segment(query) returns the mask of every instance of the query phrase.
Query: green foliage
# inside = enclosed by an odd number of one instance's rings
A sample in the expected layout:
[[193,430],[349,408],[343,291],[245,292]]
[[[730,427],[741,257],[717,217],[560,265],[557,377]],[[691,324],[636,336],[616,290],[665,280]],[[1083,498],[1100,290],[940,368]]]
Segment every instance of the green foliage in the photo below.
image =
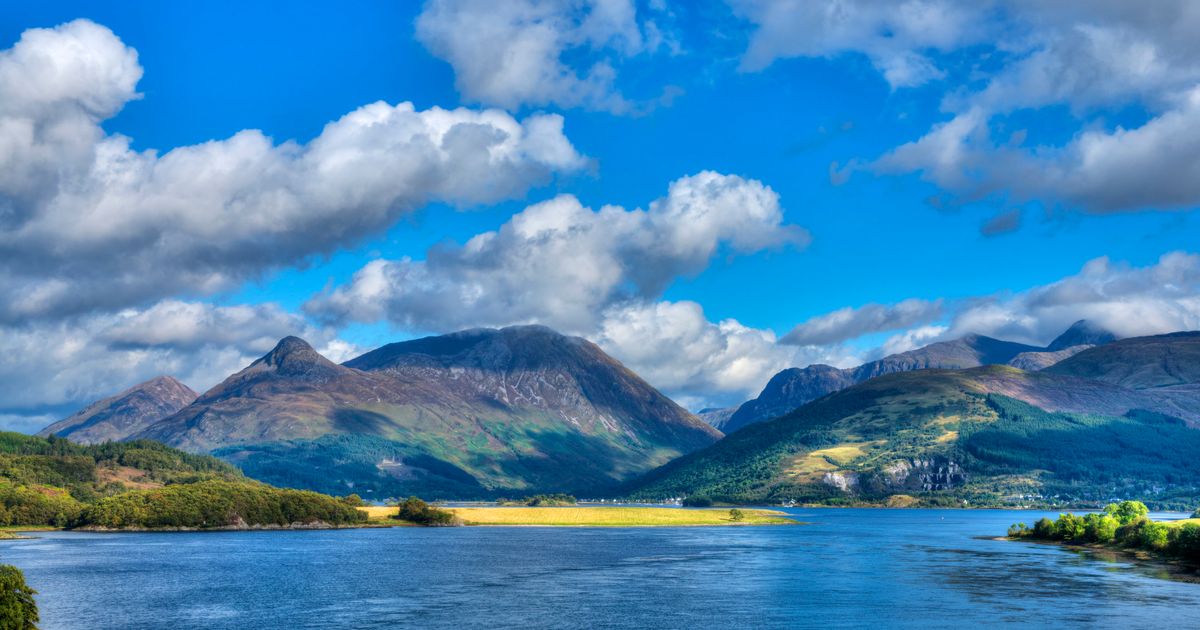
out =
[[38,607],[33,597],[37,592],[26,584],[23,574],[19,569],[10,565],[0,565],[0,629],[7,630],[36,630],[39,619]]
[[1031,530],[1021,523],[1009,527],[1009,536],[1082,543],[1116,544],[1121,546],[1177,556],[1196,563],[1200,563],[1200,524],[1186,523],[1154,522],[1148,519],[1145,506],[1136,501],[1108,504],[1102,513],[1090,513],[1081,518],[1073,514],[1062,514],[1056,522],[1046,518],[1040,519]]
[[733,509],[730,509],[729,513],[731,521],[738,522],[742,521],[745,515],[743,511],[734,507]]
[[496,503],[501,506],[556,507],[576,505],[577,501],[575,496],[563,493],[557,493],[553,494],[540,494],[526,497],[519,500],[512,500],[504,498],[497,499]]
[[1200,518],[1200,508],[1198,508],[1192,513],[1191,518]]
[[1137,520],[1147,517],[1149,510],[1146,505],[1138,501],[1124,501],[1120,503],[1110,504],[1105,507],[1105,513],[1114,517],[1120,525],[1125,525]]
[[73,497],[65,490],[42,485],[26,486],[15,485],[5,480],[0,479],[0,525],[50,525],[58,527],[64,527],[77,520],[85,505]]
[[1055,523],[1050,518],[1043,517],[1036,522],[1034,527],[1031,531],[1030,535],[1035,538],[1050,540],[1055,538],[1057,530]]
[[277,488],[254,482],[236,482],[212,480],[189,484],[173,485],[151,490],[138,490],[103,499],[85,509],[80,519],[79,525],[109,528],[216,528],[232,526],[287,526],[293,524],[318,524],[341,525],[365,522],[366,515],[341,500],[314,492]]
[[703,495],[696,495],[694,496],[687,497],[682,500],[682,505],[686,507],[710,507],[713,503],[712,499]]
[[457,524],[456,519],[453,513],[430,505],[417,497],[410,497],[398,504],[398,514],[393,517],[407,522],[427,526],[451,526]]
[[1113,542],[1117,530],[1121,523],[1118,519],[1108,514],[1098,514],[1092,513],[1084,516],[1084,538],[1087,542],[1108,543]]
[[1085,524],[1082,518],[1071,513],[1063,513],[1056,522],[1055,531],[1056,538],[1060,540],[1071,541],[1078,541],[1082,542],[1085,538]]

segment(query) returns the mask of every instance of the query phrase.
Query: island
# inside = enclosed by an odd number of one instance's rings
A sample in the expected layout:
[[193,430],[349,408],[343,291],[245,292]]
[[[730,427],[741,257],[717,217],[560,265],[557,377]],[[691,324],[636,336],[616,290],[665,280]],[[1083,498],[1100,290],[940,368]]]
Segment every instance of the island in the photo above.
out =
[[1024,523],[1018,523],[1009,528],[1008,535],[1010,539],[1060,543],[1068,545],[1093,547],[1132,553],[1140,557],[1181,561],[1190,567],[1200,569],[1200,509],[1191,518],[1168,521],[1155,521],[1148,518],[1148,508],[1139,501],[1124,501],[1107,505],[1102,512],[1079,516],[1072,513],[1062,513],[1058,519],[1041,518],[1030,528]]

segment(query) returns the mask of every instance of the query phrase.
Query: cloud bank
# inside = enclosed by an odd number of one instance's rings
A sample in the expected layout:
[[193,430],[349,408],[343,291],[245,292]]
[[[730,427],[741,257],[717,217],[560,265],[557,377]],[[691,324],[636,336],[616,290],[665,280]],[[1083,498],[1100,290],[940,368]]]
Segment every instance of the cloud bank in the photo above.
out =
[[465,206],[519,196],[557,173],[578,170],[586,163],[563,134],[561,117],[536,114],[520,121],[499,110],[416,110],[410,103],[366,105],[332,122],[309,143],[276,143],[257,130],[163,153],[132,150],[130,138],[105,132],[100,125],[133,98],[142,72],[135,52],[104,27],[83,19],[54,28],[27,30],[13,47],[0,53],[0,322],[12,323],[134,305],[178,294],[207,294],[231,288],[265,271],[331,252],[386,229],[402,215],[434,200]]

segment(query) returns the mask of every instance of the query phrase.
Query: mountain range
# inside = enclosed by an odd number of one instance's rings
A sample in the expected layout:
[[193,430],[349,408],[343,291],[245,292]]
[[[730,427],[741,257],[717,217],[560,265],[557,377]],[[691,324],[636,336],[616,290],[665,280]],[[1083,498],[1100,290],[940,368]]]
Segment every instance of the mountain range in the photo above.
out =
[[944,369],[964,369],[988,365],[1011,365],[1028,370],[1042,369],[1089,347],[1115,340],[1115,334],[1085,320],[1080,320],[1043,348],[971,334],[959,339],[935,343],[913,350],[884,357],[853,368],[843,369],[821,364],[783,370],[772,378],[757,398],[744,403],[726,419],[721,419],[714,425],[728,435],[751,424],[783,415],[813,400],[876,377],[892,373],[935,368]]
[[[380,498],[416,493],[433,498],[482,498],[562,491],[653,500],[698,494],[732,502],[799,501],[830,503],[879,503],[910,494],[929,504],[998,504],[1136,496],[1169,506],[1173,498],[1200,494],[1200,333],[1182,333],[1125,339],[1081,321],[1044,348],[973,335],[889,356],[848,370],[820,365],[785,370],[772,378],[759,397],[736,408],[685,411],[592,343],[538,326],[480,329],[390,344],[338,365],[297,337],[283,338],[272,351],[199,396],[172,378],[158,378],[96,403],[42,431],[82,442],[148,439],[233,462],[251,477],[277,485]],[[726,436],[706,423],[727,427]]]
[[[608,486],[719,440],[721,434],[653,388],[593,344],[539,326],[481,329],[387,345],[338,366],[297,337],[283,338],[273,350],[185,405],[161,405],[164,412],[157,421],[115,422],[117,414],[92,411],[89,439],[150,439],[189,451],[218,454],[260,480],[342,494],[351,490],[388,496],[417,492],[430,496],[481,496],[549,490],[585,491]],[[44,431],[70,436],[71,418]]]
[[751,424],[710,447],[680,458],[626,486],[623,495],[643,499],[697,495],[737,502],[799,501],[829,503],[882,502],[917,494],[926,502],[977,505],[1101,501],[1115,497],[1138,497],[1164,507],[1189,505],[1200,493],[1200,363],[1200,332],[1127,339],[1094,346],[1042,371],[1026,371],[1002,364],[954,370],[930,369],[885,374],[814,400],[776,419]]

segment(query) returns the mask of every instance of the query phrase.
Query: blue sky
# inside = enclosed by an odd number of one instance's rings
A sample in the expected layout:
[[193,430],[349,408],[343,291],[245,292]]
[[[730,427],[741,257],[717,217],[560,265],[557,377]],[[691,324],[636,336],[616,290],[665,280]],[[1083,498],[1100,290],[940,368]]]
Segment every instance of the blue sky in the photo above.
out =
[[[330,122],[373,102],[501,113],[520,125],[537,116],[562,117],[560,137],[576,154],[564,161],[538,154],[512,167],[511,191],[439,189],[380,201],[381,216],[342,236],[288,235],[289,219],[245,238],[244,249],[218,244],[222,233],[175,234],[154,200],[79,202],[80,217],[136,205],[156,243],[181,243],[206,270],[146,254],[146,267],[121,267],[119,259],[148,241],[79,242],[106,269],[82,291],[69,289],[84,255],[29,266],[30,254],[13,245],[0,252],[7,269],[25,274],[9,288],[3,335],[9,351],[66,336],[89,350],[37,365],[41,385],[0,403],[0,419],[25,427],[159,371],[176,371],[195,387],[207,387],[263,350],[277,333],[299,332],[337,358],[393,340],[471,325],[541,322],[591,338],[689,406],[728,404],[752,395],[777,368],[817,361],[846,363],[971,331],[1043,343],[1070,321],[1086,315],[1130,335],[1197,326],[1195,249],[1200,191],[1188,179],[1200,142],[1169,130],[1194,116],[1200,61],[1185,33],[1196,12],[1170,2],[1158,18],[1137,15],[1116,3],[1089,10],[1070,2],[1044,14],[1024,3],[847,3],[840,9],[824,3],[547,3],[533,9],[517,1],[499,11],[448,0],[428,3],[349,2],[333,10],[321,3],[29,3],[0,10],[0,48],[16,47],[27,29],[52,29],[82,17],[119,39],[78,35],[84,59],[101,39],[114,56],[133,49],[142,74],[107,112],[84,111],[107,136],[128,136],[133,154],[225,141],[245,129],[259,129],[275,143],[313,144]],[[450,304],[465,282],[512,272],[513,264],[479,275],[459,246],[479,234],[498,230],[528,206],[570,194],[585,208],[648,209],[677,180],[712,171],[731,189],[761,186],[775,192],[755,233],[738,235],[737,220],[712,229],[712,253],[665,254],[646,244],[631,255],[621,243],[653,228],[652,238],[675,239],[687,226],[636,226],[604,238],[599,259],[562,253],[564,265],[622,264],[623,274],[590,293],[600,317],[568,316],[536,301],[556,292],[552,284],[518,301]],[[23,213],[52,213],[68,183],[49,184],[2,182],[0,198]],[[367,304],[355,276],[367,263],[408,259],[419,266],[390,265],[388,294]],[[512,41],[543,46],[515,67],[493,67]],[[1142,159],[1143,177],[1118,159],[1144,150],[1165,164]],[[454,263],[420,266],[433,246],[444,248]],[[74,299],[38,306],[56,282]],[[14,80],[8,89],[48,112],[49,106]],[[121,281],[106,291],[104,278],[141,277],[160,268],[165,278]],[[245,334],[204,337],[206,326],[245,329]],[[360,207],[323,209],[346,223]],[[80,108],[90,83],[62,97]],[[126,366],[103,378],[81,372],[115,364]],[[519,259],[528,242],[490,253]],[[780,236],[786,225],[804,229],[812,240]],[[227,209],[250,193],[241,189],[216,203]],[[55,243],[83,237],[50,231],[39,236]],[[587,219],[588,233],[608,230],[608,219]],[[969,129],[956,137],[938,135],[958,121]],[[12,120],[51,115],[13,108]],[[404,287],[419,280],[437,286],[422,293]],[[182,222],[196,217],[180,192]],[[22,236],[20,222],[9,222],[6,239]],[[1050,82],[1029,68],[1057,67]],[[639,265],[665,268],[645,281]],[[35,204],[19,185],[40,186]],[[663,309],[695,303],[697,313]],[[680,345],[705,353],[700,362]],[[247,261],[225,268],[222,257]]]

